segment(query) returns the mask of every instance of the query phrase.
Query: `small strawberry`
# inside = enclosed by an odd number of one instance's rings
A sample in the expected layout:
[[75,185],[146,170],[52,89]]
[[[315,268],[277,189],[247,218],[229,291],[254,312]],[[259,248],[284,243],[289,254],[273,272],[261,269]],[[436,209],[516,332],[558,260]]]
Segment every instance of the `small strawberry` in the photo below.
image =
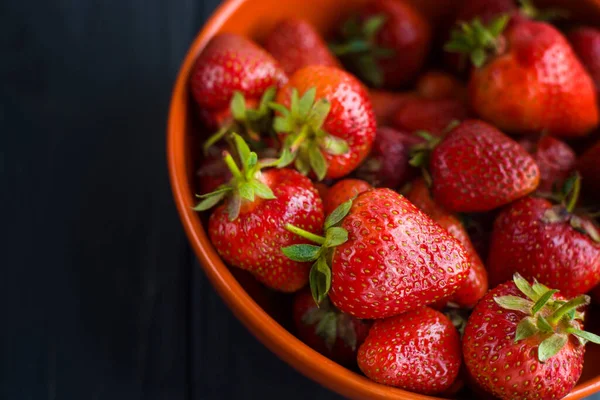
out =
[[424,307],[388,319],[375,322],[358,353],[358,365],[365,375],[376,382],[408,390],[413,392],[431,395],[442,392],[450,388],[458,376],[461,363],[461,349],[459,335],[450,320],[443,314],[428,307]]
[[407,195],[407,199],[429,216],[443,228],[444,228],[461,243],[467,254],[470,260],[470,268],[469,273],[458,290],[447,300],[456,304],[461,307],[471,308],[484,296],[488,289],[488,284],[487,273],[485,267],[472,243],[466,230],[459,218],[441,207],[433,199],[429,189],[423,179],[416,179],[411,185],[409,193]]
[[296,168],[305,175],[312,170],[319,179],[343,177],[355,169],[368,154],[375,136],[376,122],[367,92],[361,83],[348,73],[337,68],[322,66],[308,66],[297,71],[277,94],[277,103],[271,105],[280,115],[274,119],[274,128],[280,135],[283,146],[282,155],[279,166],[285,166],[294,161]]
[[190,83],[192,94],[200,109],[201,115],[207,124],[218,131],[207,140],[206,149],[229,133],[234,132],[241,134],[248,140],[256,142],[260,140],[259,133],[269,129],[270,111],[267,105],[273,99],[276,89],[287,82],[287,77],[277,62],[265,51],[249,39],[239,35],[223,33],[212,38],[198,58],[191,74]]
[[597,94],[600,93],[600,29],[589,27],[581,27],[572,31],[567,35],[573,49],[591,76],[595,84]]
[[469,91],[472,109],[480,116],[504,131],[518,133],[535,133],[544,131],[554,136],[569,137],[585,136],[597,126],[599,118],[594,83],[574,53],[565,37],[550,24],[525,20],[513,24],[505,30],[507,18],[499,18],[486,27],[478,21],[463,26],[462,31],[456,31],[445,49],[449,51],[469,54],[476,68],[472,71],[469,84]]
[[538,187],[538,191],[551,193],[555,187],[562,187],[564,181],[568,178],[576,163],[576,153],[564,141],[545,135],[535,140],[528,138],[524,139],[519,142],[533,157],[540,171],[540,183]]
[[492,126],[482,121],[474,120],[467,120],[455,127],[442,138],[428,137],[430,143],[416,146],[413,158],[411,162],[414,166],[428,167],[434,199],[447,210],[454,212],[479,212],[488,211],[509,203],[534,191],[539,184],[539,170],[532,157],[516,142]]
[[514,280],[503,284],[490,291],[477,305],[469,318],[463,338],[463,351],[464,361],[472,379],[485,390],[504,400],[534,398],[543,400],[558,399],[568,394],[575,385],[581,374],[583,365],[584,345],[588,341],[600,344],[600,337],[583,330],[583,317],[582,308],[589,303],[589,296],[581,296],[570,300],[561,294],[536,282],[532,285],[516,273]]
[[303,245],[284,248],[283,252],[292,259],[298,261],[316,261],[310,272],[310,284],[314,299],[319,303],[329,294],[329,298],[338,309],[355,317],[370,319],[390,317],[417,308],[453,294],[465,279],[469,268],[468,257],[459,242],[402,196],[390,189],[375,189],[360,193],[356,199],[345,202],[327,217],[324,227],[325,237],[318,236],[289,224],[286,229],[320,245]]
[[361,320],[340,312],[326,298],[320,305],[316,304],[309,290],[302,290],[295,295],[293,307],[293,315],[294,323],[298,337],[310,347],[334,361],[342,365],[350,367],[355,365],[358,347],[365,341],[371,325],[371,321]]
[[359,194],[368,190],[372,189],[372,187],[368,182],[358,179],[344,179],[339,181],[330,187],[325,197],[322,198],[325,211],[325,215],[328,215],[343,203],[355,197]]
[[281,251],[281,247],[306,242],[285,230],[286,224],[296,224],[313,233],[319,233],[324,219],[322,202],[310,180],[292,169],[271,169],[261,172],[262,163],[258,162],[256,153],[252,152],[240,136],[233,134],[243,168],[239,168],[229,153],[224,152],[224,159],[233,177],[229,183],[221,186],[211,193],[199,197],[203,199],[194,209],[198,211],[204,211],[214,206],[225,198],[225,203],[217,207],[211,214],[208,225],[208,231],[211,241],[222,258],[230,265],[250,271],[261,282],[271,288],[285,292],[293,292],[304,286],[308,281],[310,264],[288,260]]
[[220,186],[227,183],[231,178],[231,173],[223,159],[222,153],[225,149],[225,146],[214,146],[209,149],[202,160],[199,163],[196,174],[197,189],[197,193],[209,193],[215,191]]
[[462,83],[452,75],[442,71],[430,70],[419,77],[416,84],[416,90],[423,98],[435,100],[450,99],[462,100],[466,99],[466,89]]
[[596,199],[600,200],[600,141],[599,141],[582,154],[577,162],[577,169],[580,171],[584,184],[585,193]]
[[379,127],[370,153],[362,164],[355,170],[355,176],[368,182],[375,187],[381,187],[396,188],[407,182],[416,175],[417,170],[409,165],[410,153],[410,149],[415,145],[423,141],[421,138],[412,134],[387,127]]
[[387,125],[397,110],[407,102],[420,96],[414,92],[391,92],[382,90],[370,89],[369,92],[369,96],[377,121],[380,126]]
[[356,71],[357,75],[374,87],[396,88],[410,82],[416,75],[422,67],[427,57],[432,36],[431,28],[428,21],[422,16],[418,10],[405,1],[389,0],[376,0],[366,3],[356,16],[346,21],[341,30],[342,42],[331,45],[333,52],[344,60],[352,71]]
[[392,124],[395,128],[411,132],[422,130],[426,131],[435,136],[440,136],[453,121],[462,121],[468,118],[468,112],[465,105],[460,101],[453,99],[443,99],[439,100],[427,99],[416,99],[408,101],[400,107],[392,118]]
[[265,48],[280,64],[288,76],[290,76],[299,69],[311,65],[322,65],[334,67],[341,67],[339,62],[328,49],[327,45],[313,26],[307,21],[295,18],[292,18],[281,21],[269,34],[264,43]]
[[492,235],[488,264],[490,283],[494,285],[510,279],[513,273],[518,272],[526,278],[536,278],[542,283],[558,289],[566,296],[573,296],[587,292],[600,282],[600,236],[592,221],[585,217],[576,215],[572,212],[576,203],[580,184],[578,179],[569,179],[565,184],[569,196],[562,204],[555,206],[547,199],[527,197],[516,202],[501,212],[496,219]]

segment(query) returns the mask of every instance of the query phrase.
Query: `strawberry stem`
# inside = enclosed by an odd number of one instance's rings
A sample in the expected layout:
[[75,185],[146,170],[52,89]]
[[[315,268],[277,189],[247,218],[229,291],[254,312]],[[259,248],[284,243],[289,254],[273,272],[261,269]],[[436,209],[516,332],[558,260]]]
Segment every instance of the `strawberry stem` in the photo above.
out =
[[299,133],[290,146],[290,150],[293,154],[297,151],[300,146],[308,136],[310,129],[309,125],[304,125],[301,129],[300,133]]
[[556,310],[551,316],[547,318],[548,324],[555,325],[560,319],[571,311],[576,309],[582,306],[590,303],[590,299],[588,295],[583,295],[569,301]]
[[316,243],[322,246],[325,242],[325,238],[321,236],[314,234],[291,224],[286,224],[285,228],[290,232],[295,234],[306,239]]
[[235,161],[231,155],[228,151],[224,151],[223,153],[224,161],[231,172],[233,176],[239,183],[239,181],[243,181],[245,180],[242,174]]
[[581,188],[581,178],[578,173],[576,176],[574,180],[573,188],[572,188],[568,202],[566,206],[567,211],[570,213],[574,210],[578,200],[580,194]]

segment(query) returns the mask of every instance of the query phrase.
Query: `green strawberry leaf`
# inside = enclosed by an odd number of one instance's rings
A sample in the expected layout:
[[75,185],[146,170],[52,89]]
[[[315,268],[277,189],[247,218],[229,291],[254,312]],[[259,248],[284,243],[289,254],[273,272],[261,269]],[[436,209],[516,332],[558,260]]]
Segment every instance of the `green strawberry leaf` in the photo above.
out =
[[255,195],[253,187],[251,186],[249,182],[244,182],[238,186],[239,195],[244,199],[245,199],[251,202],[255,200]]
[[600,344],[600,336],[597,335],[590,332],[579,330],[575,328],[571,327],[566,330],[567,332],[585,340],[596,344]]
[[543,295],[544,294],[549,290],[551,290],[548,287],[540,283],[535,279],[534,278],[534,282],[532,286],[533,291],[535,292],[538,297]]
[[377,63],[375,58],[372,54],[363,54],[357,57],[356,62],[359,73],[365,80],[375,87],[380,87],[383,83],[384,79],[383,72]]
[[242,164],[242,168],[246,168],[251,151],[248,145],[240,135],[233,133],[233,138]]
[[540,297],[534,305],[531,310],[531,313],[534,315],[538,313],[546,304],[551,298],[554,294],[558,292],[558,290],[548,290]]
[[274,100],[277,90],[276,86],[270,86],[263,94],[263,95],[259,104],[258,110],[258,116],[261,117],[266,116],[269,110],[269,104]]
[[326,218],[324,225],[324,229],[327,231],[332,227],[342,221],[343,218],[346,217],[350,210],[353,202],[353,198],[339,205],[333,212],[332,210],[331,214]]
[[297,89],[293,88],[291,92],[290,105],[290,114],[293,119],[297,119],[301,118],[301,116],[299,112],[299,94]]
[[286,117],[278,116],[274,118],[273,123],[273,128],[276,132],[281,133],[287,133],[293,131],[293,125],[290,118]]
[[494,301],[501,307],[505,309],[522,312],[528,314],[530,313],[533,305],[534,305],[532,301],[522,298],[518,296],[506,295],[508,296],[494,297]]
[[366,39],[370,42],[372,41],[381,29],[386,22],[388,18],[385,14],[377,14],[370,17],[364,21],[362,28],[362,33]]
[[470,57],[471,57],[471,61],[475,67],[479,68],[484,65],[484,64],[486,60],[486,55],[484,50],[480,48],[476,48],[478,49],[473,50]]
[[230,110],[235,120],[241,121],[245,121],[246,117],[246,107],[244,95],[241,92],[237,91],[233,94],[230,104]]
[[308,175],[309,174],[311,169],[311,166],[302,153],[300,156],[297,156],[294,161],[294,165],[295,167],[298,171],[299,172],[304,175]]
[[348,153],[349,149],[349,145],[344,139],[325,133],[325,135],[319,139],[319,144],[322,149],[329,154],[334,155],[342,155]]
[[539,345],[538,350],[538,357],[539,361],[543,363],[558,353],[564,346],[568,341],[567,335],[561,334],[554,334],[546,339]]
[[[324,179],[326,175],[328,166],[327,167],[327,162],[321,151],[317,145],[315,144],[310,147],[308,152],[309,158],[310,166],[317,176],[318,180],[320,181]],[[301,158],[302,157],[298,157],[297,160]]]
[[229,132],[230,126],[226,125],[218,130],[217,132],[212,135],[204,142],[203,147],[203,151],[205,155],[207,155],[209,150],[213,145],[221,140]]
[[315,331],[325,342],[327,349],[331,350],[337,339],[337,323],[336,312],[331,312],[326,313],[316,326]]
[[275,102],[269,102],[268,105],[271,109],[281,114],[282,116],[287,118],[290,114],[290,112],[285,106]]
[[329,47],[332,52],[337,56],[341,57],[353,54],[358,54],[362,53],[367,52],[372,48],[372,44],[368,42],[361,38],[353,39],[345,43],[339,44],[330,44]]
[[510,19],[509,15],[501,15],[490,22],[487,28],[492,37],[497,37],[504,32],[505,29]]
[[315,132],[319,131],[323,125],[330,111],[331,107],[331,103],[325,98],[321,98],[314,104],[307,115],[307,122],[311,129]]
[[518,289],[526,296],[533,301],[538,301],[539,296],[532,288],[528,281],[524,278],[518,273],[513,274],[513,280]]
[[281,249],[285,256],[294,261],[303,262],[308,262],[317,260],[321,253],[321,246],[317,246],[308,244],[298,244],[285,247]]
[[250,152],[248,156],[247,161],[246,167],[247,177],[249,179],[253,178],[253,177],[256,172],[255,170],[254,170],[258,163],[258,157],[256,153],[254,152]]
[[313,87],[307,90],[299,101],[298,110],[298,114],[303,117],[306,118],[311,110],[315,101],[316,93],[316,87]]
[[199,211],[204,211],[209,209],[213,207],[220,202],[231,189],[230,187],[227,191],[215,192],[206,197],[195,206],[192,210]]
[[332,227],[327,229],[325,239],[324,247],[334,247],[340,245],[344,243],[348,240],[348,231],[340,227]]
[[275,199],[276,197],[271,189],[264,183],[260,181],[255,179],[249,183],[256,196],[257,196],[263,199]]
[[309,277],[310,286],[313,298],[317,304],[320,304],[325,298],[330,289],[331,283],[331,271],[324,257],[321,255],[313,265],[310,272]]
[[554,331],[552,327],[544,317],[541,314],[537,316],[536,325],[539,330],[545,333],[549,333]]
[[283,149],[279,159],[277,160],[276,165],[278,168],[282,168],[287,166],[292,163],[295,159],[296,158],[296,154],[290,151],[288,147],[283,147]]
[[516,331],[515,338],[515,342],[525,339],[534,335],[539,332],[539,330],[535,323],[535,319],[528,317],[522,320],[518,325]]
[[227,204],[227,211],[229,220],[232,221],[236,219],[239,215],[240,210],[241,206],[241,201],[242,199],[240,195],[234,191]]

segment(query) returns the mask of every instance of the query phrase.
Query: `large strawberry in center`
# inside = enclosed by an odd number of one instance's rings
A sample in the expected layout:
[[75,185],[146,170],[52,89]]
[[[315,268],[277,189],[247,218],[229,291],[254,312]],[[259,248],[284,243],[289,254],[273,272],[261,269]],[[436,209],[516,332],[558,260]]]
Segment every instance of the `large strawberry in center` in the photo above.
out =
[[286,256],[299,261],[315,261],[310,274],[310,283],[314,298],[318,303],[328,294],[334,305],[344,312],[360,318],[387,318],[430,303],[453,294],[466,277],[469,267],[469,259],[460,243],[446,231],[402,196],[391,190],[382,188],[364,192],[338,207],[325,221],[325,237],[320,237],[292,226],[288,225],[289,230],[321,245],[296,245],[283,249]]

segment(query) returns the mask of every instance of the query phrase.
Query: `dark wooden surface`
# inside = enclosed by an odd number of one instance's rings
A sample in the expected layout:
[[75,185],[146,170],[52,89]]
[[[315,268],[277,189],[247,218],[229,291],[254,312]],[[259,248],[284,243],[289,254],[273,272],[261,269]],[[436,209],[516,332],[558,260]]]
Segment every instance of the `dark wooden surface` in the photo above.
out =
[[208,399],[255,399],[283,397],[290,399],[335,399],[339,398],[300,375],[269,352],[240,325],[206,281],[187,244],[171,199],[165,160],[165,122],[171,86],[188,45],[218,0],[62,0],[29,2],[0,0],[0,214],[0,272],[0,399]]

